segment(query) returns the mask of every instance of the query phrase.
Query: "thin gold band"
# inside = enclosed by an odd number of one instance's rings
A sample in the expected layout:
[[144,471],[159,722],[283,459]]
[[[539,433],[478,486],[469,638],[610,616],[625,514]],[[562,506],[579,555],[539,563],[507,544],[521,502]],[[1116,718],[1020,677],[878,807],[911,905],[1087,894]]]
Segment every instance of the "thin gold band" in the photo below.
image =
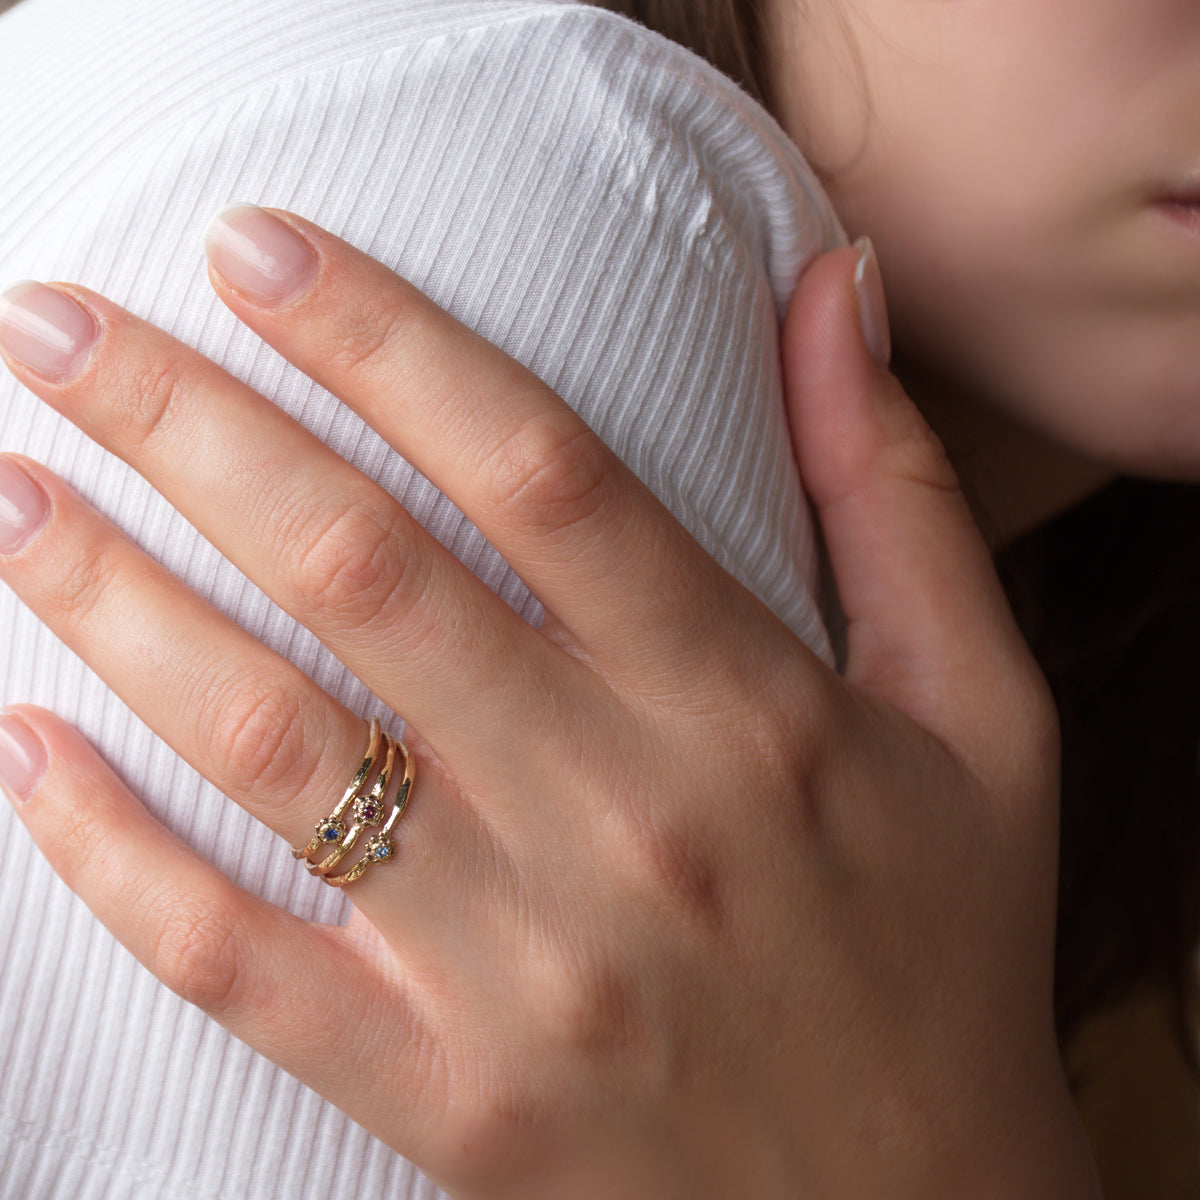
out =
[[292,856],[297,859],[308,858],[322,849],[340,842],[346,832],[341,819],[346,810],[361,790],[375,763],[381,738],[381,727],[377,718],[371,718],[367,750],[350,784],[331,814],[317,824],[313,838],[304,848],[292,847]]
[[322,880],[331,886],[340,887],[356,882],[374,865],[391,861],[396,856],[396,847],[391,835],[396,825],[406,810],[415,775],[415,761],[407,746],[402,742],[396,743],[404,759],[404,771],[391,812],[381,829],[366,842],[362,858],[346,873],[337,876],[321,875]]
[[318,863],[307,861],[306,866],[310,873],[322,874],[330,870],[350,852],[364,828],[381,824],[384,819],[384,809],[383,798],[389,786],[393,770],[397,744],[390,734],[384,733],[383,738],[386,747],[384,761],[374,782],[368,792],[354,800],[354,820],[349,829],[334,847],[331,854]]
[[[415,762],[407,746],[382,730],[379,721],[373,718],[370,723],[367,749],[351,782],[330,815],[317,823],[313,837],[305,847],[292,847],[293,857],[305,860],[306,869],[332,886],[341,887],[359,880],[373,864],[391,861],[397,851],[391,834],[407,807],[415,774]],[[368,828],[378,829],[365,843],[362,856],[347,872],[337,875],[329,874],[355,847],[361,834]],[[397,749],[403,758],[404,771],[389,813],[385,799],[394,773]],[[345,814],[353,804],[353,820],[347,825]],[[323,851],[330,851],[320,862],[313,859]],[[381,741],[383,763],[375,770],[380,758]],[[373,782],[364,790],[374,771]]]

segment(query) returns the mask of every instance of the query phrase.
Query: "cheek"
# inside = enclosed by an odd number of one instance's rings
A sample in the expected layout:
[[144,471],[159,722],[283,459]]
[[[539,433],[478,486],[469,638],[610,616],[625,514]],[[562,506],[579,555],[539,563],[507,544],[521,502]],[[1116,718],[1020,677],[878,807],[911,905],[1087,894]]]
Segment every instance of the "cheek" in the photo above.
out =
[[1126,469],[1193,478],[1200,476],[1200,277],[1165,259],[1145,211],[1148,193],[1165,168],[1200,160],[1200,5],[1192,0],[866,0],[844,11],[868,12],[873,22],[853,29],[857,69],[837,57],[838,30],[811,31],[798,77],[786,82],[784,115],[797,139],[826,169],[826,183],[850,234],[870,233],[879,248],[897,345],[921,367],[981,396],[1062,443]]
[[1062,123],[1071,136],[1059,152],[1050,136],[1042,140],[1042,155],[1004,141],[1008,130],[999,130],[983,144],[1011,148],[1006,165],[964,142],[956,155],[928,154],[914,145],[906,170],[896,171],[891,157],[867,158],[829,186],[851,234],[870,232],[879,250],[896,345],[922,368],[1022,421],[1060,444],[1128,472],[1200,480],[1200,254],[1191,254],[1193,271],[1187,272],[1183,254],[1155,229],[1141,187],[1095,167],[1110,160],[1087,143],[1081,124]]
[[[871,233],[896,275],[914,274],[925,285],[957,290],[963,283],[962,259],[972,259],[985,269],[985,277],[1007,273],[1024,258],[1053,259],[1085,234],[1080,224],[1099,219],[1116,203],[1111,180],[1112,100],[1101,103],[1081,92],[1056,46],[1068,35],[1078,45],[1080,32],[1054,24],[1084,0],[868,0],[850,7],[822,6],[825,21],[793,22],[780,41],[789,51],[790,71],[777,63],[785,124],[821,171],[849,234]],[[1115,0],[1087,0],[1094,8]],[[850,12],[865,19],[850,23]]]
[[1200,482],[1200,308],[1196,304],[1164,307],[1124,290],[1076,285],[1065,261],[999,258],[987,243],[976,243],[957,257],[942,257],[933,271],[912,241],[895,257],[880,251],[895,341],[916,369],[1008,415],[1063,446],[1122,471]]

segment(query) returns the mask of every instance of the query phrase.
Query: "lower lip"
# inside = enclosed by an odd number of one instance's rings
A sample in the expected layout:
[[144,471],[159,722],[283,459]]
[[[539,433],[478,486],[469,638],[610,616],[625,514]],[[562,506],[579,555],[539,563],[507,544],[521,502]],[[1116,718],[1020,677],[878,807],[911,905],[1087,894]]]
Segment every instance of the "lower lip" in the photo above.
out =
[[1200,201],[1194,202],[1172,201],[1160,201],[1157,206],[1160,211],[1175,223],[1182,226],[1186,231],[1196,236],[1200,236]]

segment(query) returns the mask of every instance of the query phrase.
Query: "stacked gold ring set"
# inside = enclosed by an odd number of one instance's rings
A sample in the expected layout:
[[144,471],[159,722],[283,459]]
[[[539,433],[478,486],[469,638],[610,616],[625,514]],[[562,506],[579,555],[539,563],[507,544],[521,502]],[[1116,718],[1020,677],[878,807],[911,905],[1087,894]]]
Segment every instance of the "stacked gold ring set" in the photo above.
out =
[[[292,848],[293,857],[306,860],[307,871],[319,876],[329,885],[339,887],[358,881],[373,865],[393,860],[396,854],[396,847],[391,835],[407,806],[415,771],[414,760],[407,747],[382,730],[378,720],[371,719],[367,750],[350,784],[331,813],[315,826],[314,835],[306,846]],[[370,829],[375,830],[362,847],[361,855],[348,870],[338,874],[331,873],[355,850],[361,834]],[[389,811],[388,791],[397,769],[397,755],[402,759],[402,774]]]

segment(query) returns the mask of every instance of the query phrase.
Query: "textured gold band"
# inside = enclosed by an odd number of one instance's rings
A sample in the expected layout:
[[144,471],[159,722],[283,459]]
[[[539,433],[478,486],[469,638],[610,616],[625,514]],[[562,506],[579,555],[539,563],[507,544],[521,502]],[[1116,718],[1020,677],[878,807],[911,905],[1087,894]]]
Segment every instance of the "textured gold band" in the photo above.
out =
[[323,874],[338,864],[353,848],[363,829],[381,824],[385,815],[383,798],[389,786],[394,765],[397,743],[389,734],[384,733],[385,752],[383,763],[370,790],[353,801],[353,822],[340,841],[333,846],[332,853],[318,863],[307,862],[306,866],[310,873]]
[[396,855],[396,846],[391,835],[407,807],[415,775],[415,761],[407,746],[402,742],[396,743],[404,759],[404,773],[394,800],[392,810],[382,828],[366,842],[362,858],[345,874],[334,876],[322,875],[323,881],[331,886],[340,887],[353,883],[362,877],[371,866],[391,861]]
[[[313,837],[305,847],[292,847],[293,857],[306,860],[306,869],[332,886],[340,887],[356,881],[375,863],[391,861],[396,852],[391,833],[407,806],[415,771],[415,763],[407,747],[382,730],[379,721],[373,718],[370,724],[367,750],[350,784],[329,816],[317,823]],[[328,874],[354,849],[362,832],[369,828],[377,828],[378,832],[369,838],[363,849],[363,857],[341,876]],[[404,772],[389,814],[386,797],[394,772],[397,748],[403,757]],[[381,741],[383,760],[368,790],[363,790],[380,760]],[[353,804],[353,819],[347,825],[346,814]],[[313,859],[323,851],[330,851],[320,862]]]
[[324,848],[339,843],[344,835],[345,829],[341,819],[345,811],[361,790],[375,763],[381,738],[381,727],[377,718],[371,718],[367,750],[350,784],[331,814],[316,825],[314,836],[305,847],[292,847],[292,856],[298,859],[307,858]]

